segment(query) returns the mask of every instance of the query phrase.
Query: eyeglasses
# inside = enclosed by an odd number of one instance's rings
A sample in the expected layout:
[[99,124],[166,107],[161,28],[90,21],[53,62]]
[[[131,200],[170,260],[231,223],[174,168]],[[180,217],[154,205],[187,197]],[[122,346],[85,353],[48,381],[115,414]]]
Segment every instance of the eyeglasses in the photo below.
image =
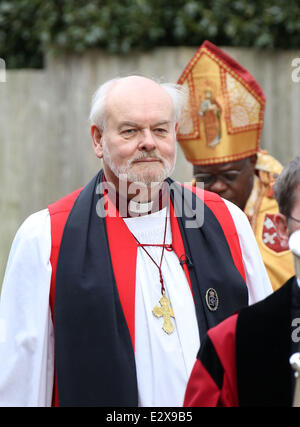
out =
[[205,187],[206,186],[212,186],[215,182],[218,179],[222,180],[225,183],[229,185],[234,182],[241,173],[243,171],[239,170],[231,170],[226,172],[214,174],[200,173],[195,174],[195,178],[197,182],[203,182]]
[[292,216],[290,216],[288,217],[296,222],[300,223],[300,219],[297,219]]

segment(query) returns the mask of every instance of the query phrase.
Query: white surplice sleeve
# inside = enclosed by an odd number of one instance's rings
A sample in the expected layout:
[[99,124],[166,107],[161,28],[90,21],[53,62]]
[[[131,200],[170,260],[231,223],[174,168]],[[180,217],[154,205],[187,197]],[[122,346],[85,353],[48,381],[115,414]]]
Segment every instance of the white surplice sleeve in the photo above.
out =
[[249,221],[245,213],[234,204],[224,199],[223,199],[227,206],[233,218],[237,230],[241,248],[249,296],[249,305],[261,300],[271,294],[273,290],[262,259],[254,234]]
[[1,293],[0,308],[0,406],[50,406],[52,397],[54,366],[54,349],[53,328],[49,304],[49,295],[51,276],[50,254],[51,250],[50,218],[48,210],[46,209],[29,216],[19,229],[14,239],[9,256]]

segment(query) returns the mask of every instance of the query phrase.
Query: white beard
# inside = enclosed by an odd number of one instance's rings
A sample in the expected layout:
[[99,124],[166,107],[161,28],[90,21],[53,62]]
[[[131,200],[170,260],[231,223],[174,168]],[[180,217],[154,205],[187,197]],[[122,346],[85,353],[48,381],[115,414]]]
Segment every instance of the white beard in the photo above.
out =
[[[142,183],[148,186],[154,183],[161,183],[173,173],[175,166],[176,160],[177,150],[175,151],[175,155],[173,163],[167,161],[163,158],[154,152],[149,152],[141,151],[138,155],[133,158],[128,160],[125,164],[121,165],[117,165],[111,158],[110,152],[107,143],[103,138],[103,159],[109,167],[116,177],[117,177],[121,180],[126,180],[132,183]],[[154,170],[153,165],[150,164],[145,167],[143,171],[140,166],[141,171],[136,171],[132,170],[132,166],[135,161],[145,158],[149,158],[150,157],[157,158],[163,163],[158,170]],[[156,169],[158,169],[156,162],[155,164]]]

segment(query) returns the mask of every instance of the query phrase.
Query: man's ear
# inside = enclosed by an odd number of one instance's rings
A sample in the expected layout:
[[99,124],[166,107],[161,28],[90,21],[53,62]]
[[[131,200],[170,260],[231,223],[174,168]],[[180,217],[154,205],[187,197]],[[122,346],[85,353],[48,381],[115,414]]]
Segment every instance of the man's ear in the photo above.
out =
[[250,163],[253,169],[254,170],[257,160],[257,154],[253,154],[255,155],[250,156]]
[[103,134],[101,130],[95,125],[92,125],[91,128],[91,134],[93,142],[93,146],[96,156],[101,159],[103,156]]
[[283,247],[288,247],[288,241],[289,237],[288,232],[288,225],[286,217],[282,214],[278,213],[274,215],[273,221],[274,221],[278,236],[280,240]]

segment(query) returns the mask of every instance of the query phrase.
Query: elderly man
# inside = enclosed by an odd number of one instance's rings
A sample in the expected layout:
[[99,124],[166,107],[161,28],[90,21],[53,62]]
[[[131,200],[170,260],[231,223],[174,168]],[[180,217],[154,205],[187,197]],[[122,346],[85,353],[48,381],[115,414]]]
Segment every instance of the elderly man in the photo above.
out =
[[300,204],[300,155],[285,167],[275,184],[275,195],[278,202],[280,212],[275,216],[275,222],[280,239],[287,245],[290,237],[291,249],[296,250],[295,257],[297,275],[288,280],[284,286],[263,301],[241,310],[239,314],[235,314],[209,331],[201,346],[187,389],[185,400],[185,406],[291,406],[293,402],[294,379],[292,369],[289,362],[290,356],[299,350],[300,336]]
[[119,406],[182,406],[186,383],[195,360],[201,338],[207,330],[241,307],[265,297],[272,289],[247,218],[237,207],[216,195],[180,185],[169,178],[174,167],[176,150],[175,133],[182,102],[182,88],[169,84],[159,84],[145,77],[132,76],[109,81],[99,88],[94,96],[90,115],[92,140],[96,156],[103,160],[103,168],[89,184],[28,218],[20,228],[13,243],[4,280],[0,310],[1,325],[5,325],[5,334],[0,341],[0,405]]
[[188,161],[193,164],[194,182],[203,182],[205,189],[216,193],[240,207],[247,215],[253,230],[270,279],[274,290],[279,288],[294,272],[292,256],[287,246],[279,239],[274,222],[278,207],[273,194],[273,183],[282,169],[280,163],[272,157],[259,149],[260,136],[263,125],[263,118],[265,103],[265,97],[261,88],[252,76],[239,64],[223,51],[206,40],[198,50],[188,64],[178,81],[187,87],[189,92],[189,105],[185,112],[183,123],[179,129],[178,140]]

